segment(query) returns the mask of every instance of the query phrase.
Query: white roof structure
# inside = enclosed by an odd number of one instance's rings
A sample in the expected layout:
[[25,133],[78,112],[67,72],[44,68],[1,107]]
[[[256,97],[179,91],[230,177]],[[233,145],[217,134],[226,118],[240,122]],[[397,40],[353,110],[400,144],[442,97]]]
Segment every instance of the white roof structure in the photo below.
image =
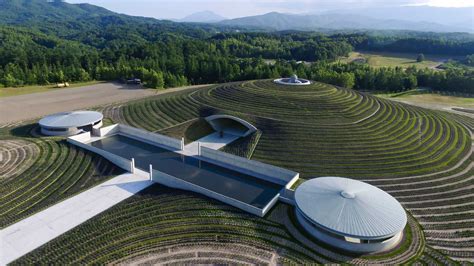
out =
[[323,177],[310,180],[300,185],[295,192],[295,200],[298,208],[306,218],[316,225],[322,228],[339,235],[364,239],[377,239],[392,236],[402,231],[407,223],[407,217],[405,211],[397,200],[387,193],[376,187],[363,182],[346,178],[334,177]]
[[74,111],[70,112],[64,112],[50,115],[43,118],[39,121],[40,126],[50,128],[64,128],[79,127],[93,124],[103,119],[103,115],[99,112],[91,111]]
[[274,82],[275,83],[282,85],[299,85],[297,86],[304,85],[310,85],[311,83],[310,81],[306,79],[298,78],[297,75],[293,74],[290,78],[283,78],[275,79]]

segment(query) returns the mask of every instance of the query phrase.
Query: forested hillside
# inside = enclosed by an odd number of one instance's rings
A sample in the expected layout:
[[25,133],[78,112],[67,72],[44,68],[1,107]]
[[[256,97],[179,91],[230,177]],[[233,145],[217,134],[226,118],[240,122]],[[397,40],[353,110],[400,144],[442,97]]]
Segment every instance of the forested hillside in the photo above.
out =
[[[117,14],[102,8],[86,4],[74,5],[59,1],[49,2],[41,0],[8,0],[0,2],[0,86],[12,87],[33,84],[44,84],[67,81],[112,80],[134,77],[141,78],[149,87],[158,88],[194,84],[280,77],[296,73],[300,76],[358,89],[368,89],[398,91],[413,88],[418,85],[432,87],[439,90],[469,92],[473,90],[473,71],[469,69],[426,70],[404,69],[373,69],[365,65],[347,64],[334,64],[333,61],[355,49],[444,54],[462,56],[474,54],[474,42],[472,36],[452,37],[448,34],[402,33],[341,33],[327,34],[307,32],[236,32],[238,28],[206,24],[179,23]],[[296,63],[296,61],[318,62],[316,64]]]

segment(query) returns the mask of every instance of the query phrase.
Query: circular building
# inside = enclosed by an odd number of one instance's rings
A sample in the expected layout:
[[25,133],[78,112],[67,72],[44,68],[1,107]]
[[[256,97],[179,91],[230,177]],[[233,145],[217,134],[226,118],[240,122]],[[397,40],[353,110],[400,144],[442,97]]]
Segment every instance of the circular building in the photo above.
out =
[[346,178],[334,177],[321,177],[304,182],[295,190],[296,215],[298,220],[306,230],[318,239],[337,248],[357,253],[368,253],[385,251],[394,247],[401,241],[404,228],[407,222],[407,217],[403,208],[397,200],[379,188],[363,182]]
[[40,120],[39,124],[41,128],[41,133],[45,135],[56,136],[68,136],[78,134],[87,131],[92,131],[92,128],[100,128],[102,124],[103,115],[99,112],[91,111],[74,111],[70,112],[65,112],[53,114],[45,117]]
[[294,85],[298,86],[305,85],[310,85],[311,83],[309,80],[298,78],[297,75],[293,75],[289,78],[285,78],[275,79],[274,82],[275,83],[282,85]]

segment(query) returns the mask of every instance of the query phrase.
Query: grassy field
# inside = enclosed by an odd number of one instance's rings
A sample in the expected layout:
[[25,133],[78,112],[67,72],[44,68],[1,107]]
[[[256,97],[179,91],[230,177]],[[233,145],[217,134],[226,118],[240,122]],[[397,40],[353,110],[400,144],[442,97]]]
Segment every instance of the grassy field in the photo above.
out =
[[0,88],[0,97],[5,97],[21,95],[34,93],[51,91],[78,87],[97,84],[103,82],[99,81],[90,81],[88,82],[74,83],[70,83],[70,86],[66,88],[57,88],[56,89],[55,84],[49,85],[38,85],[32,86],[18,87]]
[[414,90],[402,93],[382,94],[375,94],[379,97],[395,100],[401,101],[412,104],[417,105],[422,105],[426,107],[432,106],[435,109],[439,109],[453,107],[457,107],[474,109],[474,97],[467,97],[450,95],[446,95],[428,92]]
[[[220,85],[152,97],[114,106],[106,106],[102,111],[111,120],[152,131],[159,131],[211,113],[226,113],[248,120],[260,130],[258,138],[250,139],[241,146],[250,146],[253,151],[252,159],[269,163],[299,172],[304,180],[324,176],[341,176],[366,181],[383,189],[398,199],[410,214],[407,236],[399,251],[381,255],[363,257],[334,250],[308,236],[293,219],[294,207],[280,203],[265,218],[258,218],[226,205],[195,194],[156,185],[107,211],[18,260],[16,264],[39,263],[81,264],[90,263],[241,263],[362,263],[399,264],[403,263],[432,264],[449,264],[455,260],[465,260],[474,258],[472,238],[474,234],[472,180],[474,175],[471,133],[474,129],[474,119],[463,116],[420,108],[357,92],[320,83],[298,88],[277,85],[267,80]],[[10,194],[13,201],[18,194],[18,203],[27,199],[28,186],[17,188],[11,179],[2,194]],[[47,148],[49,156],[67,157],[68,146]],[[37,198],[46,198],[50,194],[37,190]],[[4,138],[14,138],[5,132]],[[13,140],[31,140],[18,137]],[[37,158],[50,158],[45,155]]]
[[364,62],[374,67],[398,67],[407,68],[411,66],[415,66],[419,68],[433,68],[437,66],[449,58],[436,56],[425,55],[425,60],[422,62],[416,62],[417,54],[400,53],[366,52],[351,52],[348,57],[346,57],[339,59],[342,62],[351,62],[361,60],[359,61]]
[[0,228],[3,228],[26,217],[80,192],[101,183],[114,176],[125,172],[108,161],[93,153],[78,148],[66,142],[65,138],[53,137],[40,137],[37,124],[29,124],[14,128],[0,128],[0,168]]

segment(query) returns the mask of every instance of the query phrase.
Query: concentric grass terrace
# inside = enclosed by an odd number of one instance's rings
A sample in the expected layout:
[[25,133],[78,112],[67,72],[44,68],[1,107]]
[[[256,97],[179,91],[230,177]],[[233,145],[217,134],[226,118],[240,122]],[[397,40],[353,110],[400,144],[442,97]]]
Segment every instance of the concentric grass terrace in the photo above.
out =
[[[252,159],[287,168],[301,173],[302,177],[308,179],[320,176],[344,176],[366,181],[383,189],[398,199],[414,218],[410,220],[407,238],[398,252],[371,257],[357,257],[332,250],[305,235],[298,227],[294,226],[291,207],[280,203],[266,218],[257,218],[230,207],[191,193],[169,189],[157,185],[122,203],[26,256],[20,259],[18,263],[47,262],[67,263],[106,262],[256,262],[365,262],[369,259],[375,262],[395,263],[412,262],[449,264],[455,260],[465,260],[474,258],[473,182],[474,177],[471,133],[474,121],[467,117],[419,108],[378,98],[351,90],[318,83],[302,87],[287,87],[275,85],[270,81],[249,81],[249,82],[225,84],[192,91],[172,93],[120,105],[112,105],[103,109],[104,114],[112,120],[153,131],[160,131],[199,117],[215,113],[227,113],[243,118],[256,126],[261,132]],[[35,148],[31,152],[44,151],[37,160],[47,162],[44,167],[53,167],[51,158],[67,158],[83,152],[55,139],[37,139],[4,133],[2,138],[32,142]],[[36,180],[46,180],[36,191],[34,203],[55,201],[53,190],[42,189],[56,186],[78,171],[76,159],[69,165],[57,168],[63,174],[51,180],[39,174],[34,176],[37,161],[23,171]],[[25,215],[8,202],[26,202],[29,189],[25,185],[16,187],[17,179],[3,178],[5,186],[1,204],[6,210],[11,208],[9,218],[4,224],[21,219]]]

